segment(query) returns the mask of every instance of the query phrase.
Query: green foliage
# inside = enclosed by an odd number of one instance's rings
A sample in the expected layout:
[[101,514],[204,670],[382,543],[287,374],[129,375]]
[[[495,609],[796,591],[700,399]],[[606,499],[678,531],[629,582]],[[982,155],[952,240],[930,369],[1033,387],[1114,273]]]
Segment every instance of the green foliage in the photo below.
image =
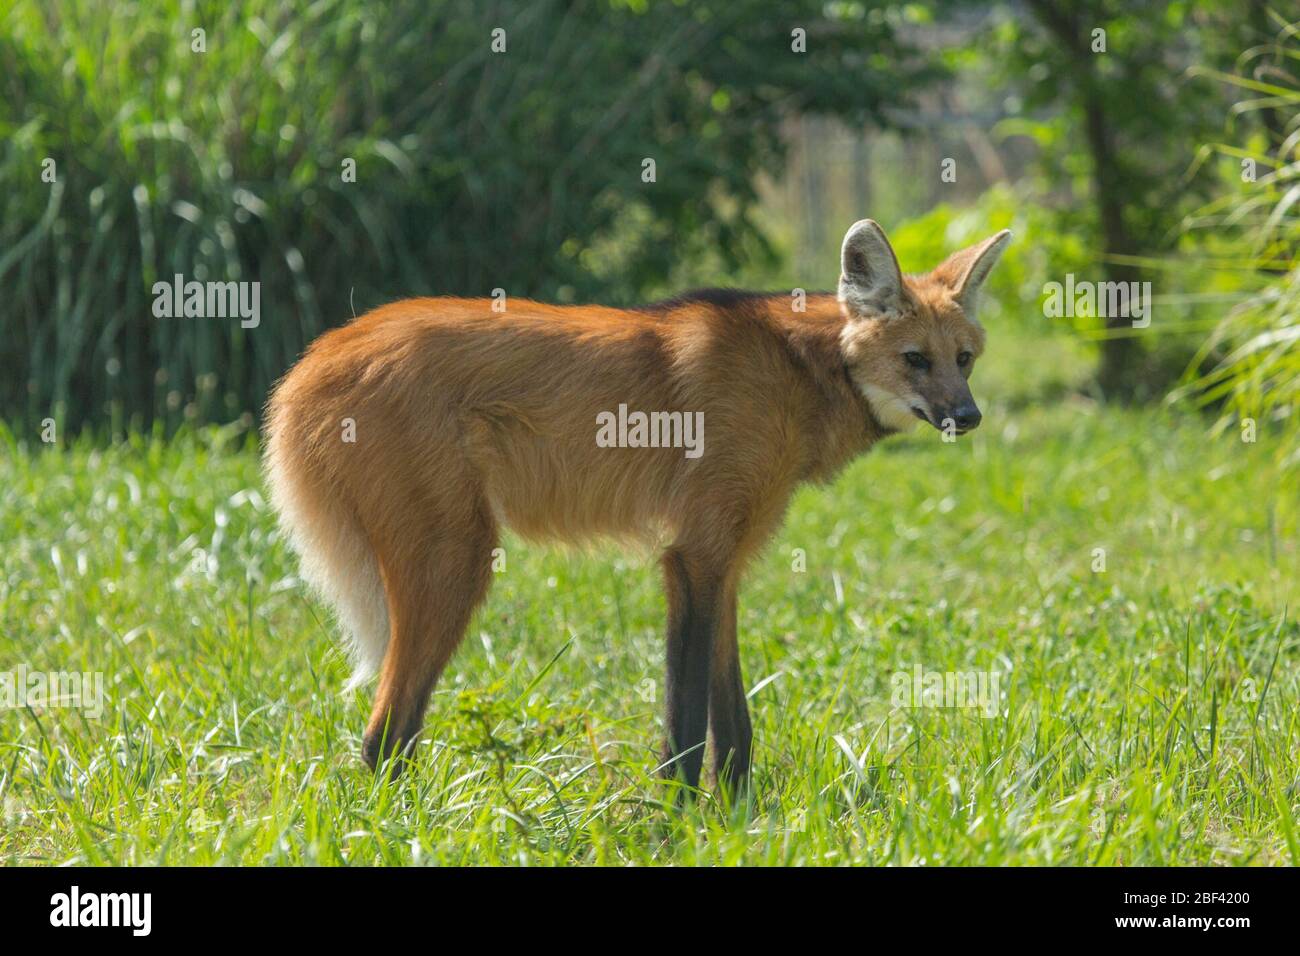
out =
[[1028,137],[1038,146],[1033,187],[1056,209],[1056,229],[1082,239],[1090,254],[1083,277],[1096,281],[1152,281],[1163,315],[1147,334],[1135,335],[1124,319],[1082,324],[1100,344],[1099,386],[1105,396],[1149,399],[1168,389],[1191,354],[1186,340],[1169,340],[1166,307],[1172,303],[1175,323],[1188,318],[1178,298],[1192,290],[1169,286],[1179,275],[1160,260],[1179,248],[1179,221],[1210,194],[1215,178],[1195,164],[1190,144],[1206,141],[1220,126],[1232,103],[1226,89],[1209,74],[1230,65],[1240,52],[1258,40],[1265,3],[1200,0],[1029,0],[1021,7],[1005,6],[990,20],[980,50],[996,81],[1010,90],[1004,102],[1008,116],[998,127],[1002,137]]
[[1026,17],[1008,8],[991,22],[984,55],[999,68],[998,77],[1015,91],[1001,133],[1032,137],[1039,146],[1037,173],[1044,187],[1064,191],[1074,201],[1060,203],[1059,228],[1086,237],[1094,250],[1105,250],[1100,193],[1110,193],[1121,205],[1122,228],[1135,248],[1113,252],[1152,253],[1172,247],[1179,215],[1209,183],[1186,177],[1192,158],[1189,146],[1221,126],[1227,100],[1209,79],[1189,68],[1229,64],[1247,43],[1248,29],[1235,4],[1173,0],[1029,0]]
[[[0,318],[0,408],[8,419],[81,423],[233,418],[258,407],[268,387],[318,332],[384,301],[412,294],[507,294],[561,300],[630,300],[706,248],[733,265],[767,248],[752,216],[755,178],[782,165],[780,122],[800,110],[883,121],[882,105],[900,105],[926,74],[893,37],[900,14],[888,7],[789,2],[776,17],[762,0],[615,3],[551,1],[505,6],[455,0],[378,5],[354,0],[110,4],[18,0],[0,19],[0,282],[7,308]],[[152,285],[180,273],[188,279],[259,281],[264,322],[254,330],[225,319],[154,319]],[[808,30],[808,53],[791,52],[793,27]],[[57,182],[40,181],[45,158],[56,162]],[[492,52],[493,29],[505,29],[506,52]],[[656,162],[656,183],[641,181],[646,158]],[[356,182],[343,181],[344,160],[356,161]],[[195,52],[194,29],[203,29],[206,52]]]
[[981,300],[981,322],[994,333],[1006,327],[1018,331],[1046,332],[1045,323],[1070,321],[1045,319],[1039,305],[1044,284],[1069,271],[1082,271],[1088,261],[1088,252],[1078,235],[1059,229],[1055,211],[1033,200],[1028,189],[1000,185],[986,191],[974,205],[959,209],[945,203],[906,223],[889,235],[901,262],[915,263],[924,269],[939,263],[949,254],[979,241],[1004,228],[1010,229],[1014,236],[987,282]]
[[1215,326],[1202,347],[1185,388],[1175,397],[1192,397],[1201,404],[1221,406],[1221,428],[1243,419],[1285,422],[1291,464],[1300,464],[1300,235],[1300,59],[1300,23],[1281,24],[1273,42],[1259,45],[1246,53],[1238,74],[1216,76],[1245,92],[1238,113],[1274,111],[1288,118],[1277,143],[1260,134],[1240,146],[1230,142],[1241,126],[1235,121],[1227,131],[1229,141],[1205,147],[1205,156],[1219,156],[1228,169],[1222,194],[1187,219],[1187,233],[1214,258],[1209,272],[1213,286],[1241,299]]

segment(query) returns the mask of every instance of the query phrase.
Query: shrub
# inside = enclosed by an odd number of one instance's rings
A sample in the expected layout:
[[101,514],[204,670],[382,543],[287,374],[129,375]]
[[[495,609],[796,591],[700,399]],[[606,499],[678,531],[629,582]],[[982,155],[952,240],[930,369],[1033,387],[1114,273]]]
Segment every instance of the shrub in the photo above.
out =
[[1300,464],[1300,433],[1296,428],[1296,411],[1300,403],[1300,219],[1300,41],[1300,23],[1284,25],[1272,42],[1257,46],[1243,55],[1240,74],[1214,74],[1249,94],[1233,115],[1271,110],[1279,120],[1265,124],[1281,141],[1262,135],[1246,145],[1214,144],[1204,149],[1203,155],[1229,157],[1237,186],[1199,211],[1187,224],[1189,234],[1211,233],[1203,244],[1217,254],[1216,284],[1222,289],[1245,291],[1241,301],[1220,320],[1201,347],[1186,384],[1174,396],[1221,408],[1220,428],[1242,419],[1275,419],[1287,422],[1285,446],[1291,462]]

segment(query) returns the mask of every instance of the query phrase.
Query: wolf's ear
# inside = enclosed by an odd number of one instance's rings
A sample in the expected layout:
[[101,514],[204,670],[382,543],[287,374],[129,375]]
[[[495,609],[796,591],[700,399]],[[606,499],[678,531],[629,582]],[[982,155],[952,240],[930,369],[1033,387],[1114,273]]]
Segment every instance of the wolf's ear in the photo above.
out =
[[953,290],[955,298],[969,317],[974,316],[981,287],[1012,236],[1009,230],[1004,229],[990,238],[953,254],[931,272],[932,278],[946,285]]
[[897,311],[902,302],[903,286],[901,274],[895,254],[881,227],[873,220],[865,219],[855,223],[848,231],[843,242],[841,256],[841,275],[838,288],[838,297],[849,319],[869,317],[873,315],[884,316]]

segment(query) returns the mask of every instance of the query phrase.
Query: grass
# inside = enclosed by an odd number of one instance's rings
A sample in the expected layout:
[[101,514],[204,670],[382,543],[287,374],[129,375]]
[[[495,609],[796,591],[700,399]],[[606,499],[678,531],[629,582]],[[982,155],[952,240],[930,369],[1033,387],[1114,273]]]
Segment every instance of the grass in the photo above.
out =
[[[1207,439],[1204,421],[1165,410],[1103,408],[1067,396],[1071,353],[1057,342],[996,342],[988,366],[975,373],[986,425],[955,445],[930,432],[894,440],[854,465],[831,487],[800,492],[782,532],[752,570],[741,596],[741,641],[757,741],[754,793],[737,806],[706,796],[681,812],[651,775],[661,730],[662,602],[654,556],[602,551],[583,556],[507,542],[507,565],[434,698],[414,770],[393,784],[377,781],[357,758],[370,692],[341,693],[347,668],[320,607],[304,595],[262,495],[255,449],[237,430],[32,450],[0,435],[0,668],[103,672],[110,701],[99,720],[70,708],[0,709],[0,860],[6,863],[525,864],[1298,864],[1300,629],[1294,624],[1300,515],[1294,473],[1279,470],[1268,430],[1252,445],[1230,433]],[[895,704],[891,677],[920,665],[926,671],[1001,672],[999,712]]]
[[[1198,153],[1197,165],[1213,156],[1229,159],[1233,170],[1232,187],[1184,221],[1185,231],[1208,237],[1211,250],[1230,253],[1213,271],[1220,287],[1243,291],[1237,305],[1219,318],[1213,332],[1201,346],[1185,390],[1207,406],[1222,403],[1225,413],[1220,423],[1229,427],[1241,418],[1272,416],[1292,420],[1300,395],[1300,264],[1296,251],[1300,243],[1300,215],[1295,208],[1300,189],[1300,137],[1292,131],[1280,143],[1259,136],[1245,148],[1224,144],[1204,145]],[[1207,75],[1250,95],[1232,111],[1231,139],[1238,115],[1268,110],[1274,117],[1293,114],[1300,105],[1300,79],[1279,64],[1300,61],[1300,21],[1288,24],[1274,12],[1275,37],[1244,52],[1238,64],[1241,76],[1205,71]],[[1261,168],[1256,181],[1242,182],[1237,172],[1246,161]],[[1213,240],[1228,237],[1225,249],[1215,250]]]

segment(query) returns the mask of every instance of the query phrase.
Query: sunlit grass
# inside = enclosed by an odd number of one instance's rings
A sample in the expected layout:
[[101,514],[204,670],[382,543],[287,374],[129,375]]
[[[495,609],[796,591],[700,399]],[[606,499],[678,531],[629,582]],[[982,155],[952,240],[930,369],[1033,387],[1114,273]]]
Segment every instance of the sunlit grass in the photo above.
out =
[[[0,669],[103,671],[110,701],[100,720],[57,707],[0,711],[0,861],[11,863],[483,863],[1300,864],[1295,835],[1300,718],[1300,631],[1294,623],[1300,495],[1276,464],[1267,429],[1250,445],[1233,433],[1207,440],[1203,421],[1162,412],[1105,409],[1072,399],[1045,404],[998,387],[997,363],[977,373],[986,425],[955,445],[929,432],[893,441],[853,466],[830,488],[801,491],[780,535],[757,563],[742,593],[740,631],[757,743],[752,799],[730,808],[708,795],[682,812],[651,774],[661,731],[662,600],[652,554],[566,554],[507,540],[507,565],[434,698],[414,770],[393,784],[379,783],[357,758],[370,690],[343,695],[346,667],[323,609],[304,595],[264,499],[250,436],[209,431],[167,443],[141,438],[111,447],[31,448],[0,440]],[[891,678],[918,665],[927,671],[999,671],[1003,696],[994,718],[970,709],[894,707]],[[1007,345],[1001,361],[1022,363],[1035,347]]]

